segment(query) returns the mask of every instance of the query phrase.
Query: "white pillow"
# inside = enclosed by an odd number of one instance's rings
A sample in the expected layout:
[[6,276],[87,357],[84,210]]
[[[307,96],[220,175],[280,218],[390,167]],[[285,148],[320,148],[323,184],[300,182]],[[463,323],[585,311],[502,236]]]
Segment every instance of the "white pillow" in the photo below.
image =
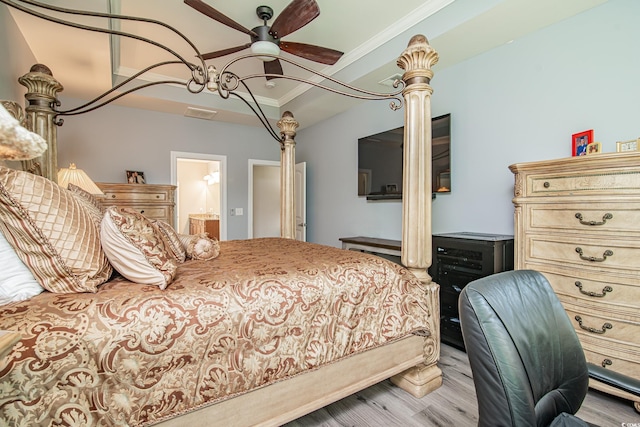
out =
[[7,241],[3,234],[0,231],[0,270],[2,273],[0,276],[0,305],[26,300],[41,293],[44,289],[36,280],[31,272],[26,266],[18,257],[12,247]]
[[113,206],[107,209],[101,224],[100,233],[102,246],[112,266],[125,277],[133,282],[141,284],[155,285],[163,289],[172,282],[177,270],[177,261],[170,253],[160,231],[151,221],[133,209]]

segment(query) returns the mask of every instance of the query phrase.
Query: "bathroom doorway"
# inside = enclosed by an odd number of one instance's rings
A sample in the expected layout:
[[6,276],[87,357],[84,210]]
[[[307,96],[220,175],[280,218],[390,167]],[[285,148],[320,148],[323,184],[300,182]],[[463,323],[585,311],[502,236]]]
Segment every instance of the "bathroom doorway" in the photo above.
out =
[[219,225],[219,240],[227,240],[226,219],[226,156],[222,156],[198,153],[172,152],[172,183],[177,186],[176,193],[176,230],[182,234],[190,234],[190,216],[202,220],[207,220],[209,227],[212,223]]

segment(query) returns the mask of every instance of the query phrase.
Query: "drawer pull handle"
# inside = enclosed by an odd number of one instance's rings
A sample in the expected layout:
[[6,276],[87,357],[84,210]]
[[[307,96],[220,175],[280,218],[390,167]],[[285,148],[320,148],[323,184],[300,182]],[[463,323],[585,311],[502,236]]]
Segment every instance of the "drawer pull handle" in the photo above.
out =
[[115,198],[116,198],[116,195],[113,195],[110,197]]
[[602,293],[599,293],[591,291],[587,291],[583,290],[583,285],[580,281],[576,281],[575,284],[579,289],[582,294],[592,297],[605,297],[607,292],[612,292],[613,288],[610,286],[606,286],[602,289]]
[[581,213],[576,213],[574,218],[577,218],[581,224],[591,226],[598,226],[606,224],[606,221],[612,219],[613,217],[614,216],[610,213],[603,214],[602,221],[598,222],[599,221],[587,221],[583,220],[583,217]]
[[605,368],[608,366],[611,366],[613,362],[609,359],[607,358],[603,360],[601,364],[602,367]]
[[591,256],[584,256],[582,248],[576,246],[575,250],[579,255],[582,260],[593,262],[601,262],[605,261],[608,257],[613,255],[613,252],[610,250],[604,250],[602,258],[598,258]]
[[550,187],[550,183],[548,182],[544,182],[543,184],[544,188],[548,188]]
[[603,334],[605,333],[607,329],[612,329],[613,325],[612,324],[607,322],[603,324],[602,328],[598,329],[591,327],[584,326],[583,323],[581,316],[577,315],[576,314],[575,319],[578,323],[581,329],[585,330],[589,332],[599,334]]

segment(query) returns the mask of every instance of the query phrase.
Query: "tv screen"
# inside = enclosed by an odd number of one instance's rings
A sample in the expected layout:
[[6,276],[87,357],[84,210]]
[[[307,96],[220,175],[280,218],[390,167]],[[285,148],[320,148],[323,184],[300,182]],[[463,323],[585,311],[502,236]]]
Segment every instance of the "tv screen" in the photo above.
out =
[[[358,196],[365,196],[370,200],[401,199],[402,195],[403,138],[405,129],[401,127],[395,129],[358,139]],[[432,193],[451,193],[450,168],[450,114],[432,118]]]

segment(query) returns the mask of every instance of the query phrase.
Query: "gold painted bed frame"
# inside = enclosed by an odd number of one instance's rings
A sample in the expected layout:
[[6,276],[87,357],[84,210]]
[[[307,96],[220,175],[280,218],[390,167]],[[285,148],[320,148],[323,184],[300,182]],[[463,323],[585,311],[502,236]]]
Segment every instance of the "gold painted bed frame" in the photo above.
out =
[[[400,387],[417,397],[421,397],[442,385],[442,374],[437,365],[440,352],[439,286],[431,281],[427,271],[431,263],[431,118],[430,98],[432,93],[430,82],[433,75],[431,68],[438,60],[438,55],[423,35],[415,35],[396,62],[403,71],[405,112],[402,250],[401,262],[421,280],[427,289],[425,300],[430,312],[430,335],[406,337],[387,345],[370,350],[274,384],[216,403],[206,405],[199,409],[156,424],[160,426],[208,426],[281,425],[388,378]],[[49,148],[41,157],[22,164],[27,170],[34,162],[40,164],[44,176],[57,182],[57,140],[54,105],[63,86],[49,74],[46,67],[36,65],[18,81],[27,88],[26,122],[29,128],[47,139]],[[295,238],[294,178],[295,174],[295,136],[298,123],[290,112],[285,112],[278,123],[283,139],[281,145],[281,236],[287,238]]]

